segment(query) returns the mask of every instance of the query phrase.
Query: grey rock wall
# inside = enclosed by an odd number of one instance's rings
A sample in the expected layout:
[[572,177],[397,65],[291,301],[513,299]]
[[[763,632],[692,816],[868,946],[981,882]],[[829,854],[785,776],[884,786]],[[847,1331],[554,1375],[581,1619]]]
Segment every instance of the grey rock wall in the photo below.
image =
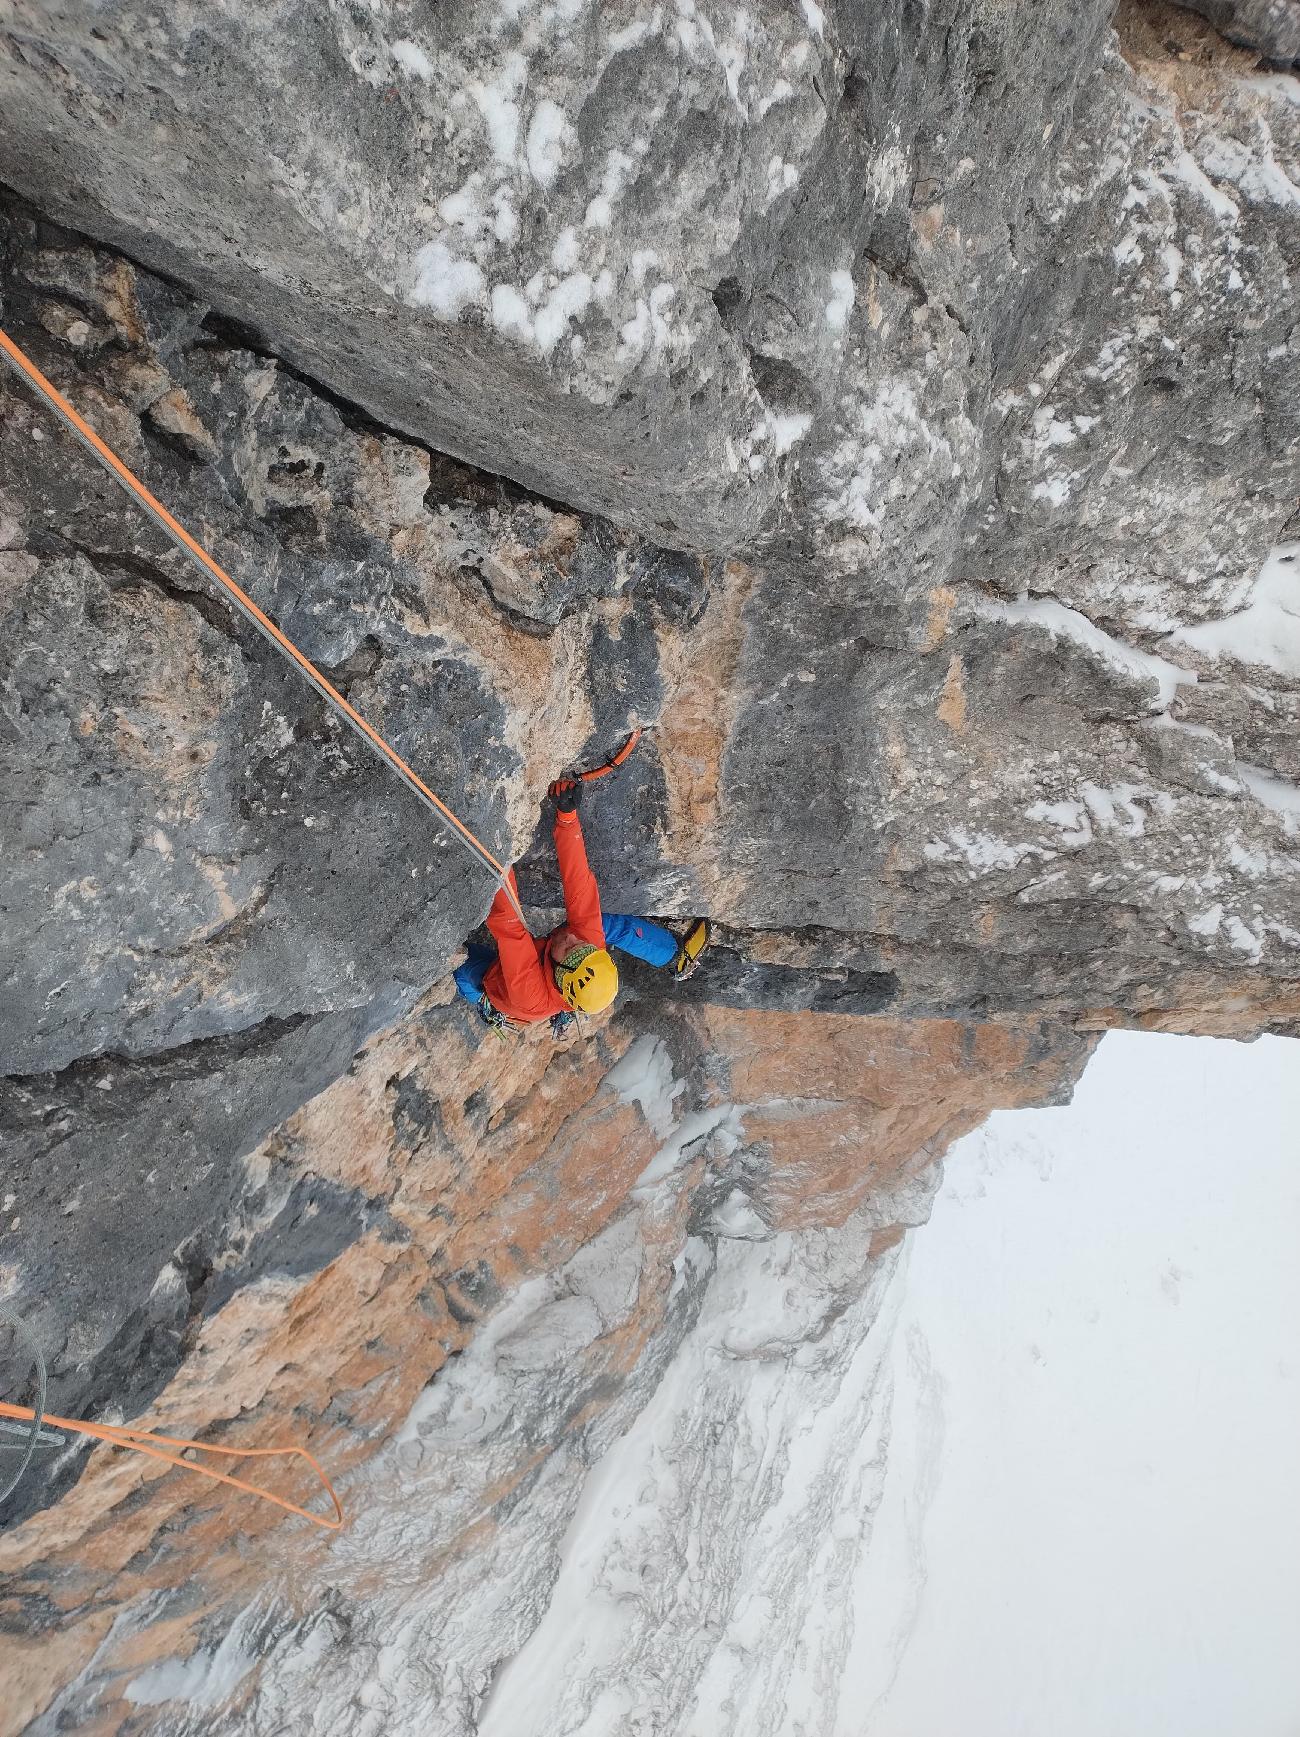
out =
[[[631,765],[588,800],[588,838],[610,907],[720,920],[718,964],[687,996],[737,1006],[1149,1025],[1247,1035],[1300,1028],[1300,650],[1295,639],[1300,118],[1293,84],[1172,7],[1085,4],[773,7],[518,8],[80,8],[23,0],[0,13],[1,175],[29,199],[4,202],[0,317],[60,387],[503,859],[525,857],[525,895],[555,902],[538,801],[556,771],[604,757],[637,721],[654,727]],[[493,889],[15,384],[0,382],[0,728],[4,741],[0,1049],[8,1269],[49,1339],[64,1403],[92,1403],[103,1381],[141,1401],[165,1379],[205,1301],[205,1246],[238,1270],[251,1181],[237,1162],[449,970]],[[364,1207],[331,1197],[313,1260],[359,1231]]]
[[[261,332],[271,348],[388,423],[536,490],[612,516],[670,544],[729,548],[756,531],[791,471],[781,429],[836,397],[841,350],[824,312],[866,248],[904,267],[915,189],[939,184],[964,155],[998,167],[980,178],[984,216],[993,233],[1017,224],[1028,183],[1044,166],[1043,125],[1067,118],[1077,85],[1091,76],[1105,31],[1106,0],[1043,0],[1028,31],[1017,8],[906,4],[610,7],[574,0],[519,6],[248,7],[234,3],[84,7],[20,0],[0,41],[0,85],[7,122],[0,174],[47,211],[180,278]],[[762,469],[748,462],[756,437],[771,457]]]

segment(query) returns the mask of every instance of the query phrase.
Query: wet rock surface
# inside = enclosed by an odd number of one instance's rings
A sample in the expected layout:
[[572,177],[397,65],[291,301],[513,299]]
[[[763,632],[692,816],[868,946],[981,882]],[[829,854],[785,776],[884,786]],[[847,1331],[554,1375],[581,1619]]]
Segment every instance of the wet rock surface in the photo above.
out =
[[[574,1043],[485,1044],[446,982],[493,886],[9,374],[0,379],[0,984],[1,1296],[45,1346],[54,1410],[310,1439],[380,1512],[334,1545],[293,1534],[293,1566],[266,1591],[233,1527],[270,1540],[274,1521],[75,1452],[24,1481],[0,1553],[18,1589],[0,1605],[22,1726],[194,1730],[240,1688],[230,1728],[284,1728],[302,1661],[332,1653],[331,1730],[363,1729],[349,1686],[386,1622],[433,1635],[451,1663],[383,1703],[469,1733],[498,1664],[536,1620],[587,1465],[639,1409],[709,1303],[719,1243],[788,1235],[780,1262],[835,1267],[834,1309],[859,1313],[901,1227],[923,1219],[933,1159],[990,1108],[1067,1091],[1096,1033],[1118,1023],[1235,1036],[1300,1030],[1300,544],[1294,276],[1300,265],[1300,107],[1284,62],[1286,9],[1160,6],[914,7],[583,7],[338,11],[69,8],[28,0],[0,16],[0,321],[100,433],[519,877],[540,926],[559,899],[540,798],[560,769],[599,763],[642,723],[637,755],[586,795],[583,822],[608,909],[715,919],[715,948],[685,986],[631,965],[618,1016]],[[476,1396],[439,1373],[480,1345],[476,1379],[503,1398],[478,1437],[446,1409]],[[447,1587],[473,1585],[478,1616],[458,1635],[432,1622]],[[407,1537],[400,1506],[415,1475],[435,1517]]]

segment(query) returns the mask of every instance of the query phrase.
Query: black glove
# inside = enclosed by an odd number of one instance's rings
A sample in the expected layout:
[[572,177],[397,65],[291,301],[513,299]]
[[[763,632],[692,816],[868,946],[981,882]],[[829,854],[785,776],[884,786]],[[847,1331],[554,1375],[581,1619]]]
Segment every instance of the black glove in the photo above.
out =
[[562,778],[552,783],[548,792],[557,810],[562,813],[573,813],[579,808],[582,792],[582,785],[579,780]]

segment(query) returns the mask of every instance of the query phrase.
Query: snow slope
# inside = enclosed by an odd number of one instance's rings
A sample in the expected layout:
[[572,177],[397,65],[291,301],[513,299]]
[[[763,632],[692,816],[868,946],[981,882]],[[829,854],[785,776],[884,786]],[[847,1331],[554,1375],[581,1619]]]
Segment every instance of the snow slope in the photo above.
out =
[[1300,1288],[1293,1250],[1300,1221],[1300,1077],[1295,1044],[1267,1038],[1249,1047],[1211,1040],[1113,1033],[1104,1042],[1068,1108],[998,1114],[953,1150],[931,1223],[913,1237],[892,1367],[897,1379],[890,1467],[872,1549],[862,1560],[854,1597],[859,1636],[842,1687],[837,1733],[893,1737],[945,1730],[959,1712],[964,1737],[1097,1737],[1100,1732],[1142,1732],[1144,1737],[1293,1737],[1300,1714],[1300,1663],[1292,1640],[1300,1596],[1300,1507],[1294,1493],[1294,1446],[1300,1422],[1294,1343]]
[[1162,1737],[1293,1734],[1300,1693],[1290,1621],[1300,1602],[1300,1514],[1291,1492],[1291,1452],[1300,1418],[1291,1345],[1300,1294],[1292,1254],[1300,1213],[1300,1084],[1292,1045],[1111,1034],[1068,1108],[999,1114],[952,1152],[945,1189],[902,1266],[812,1336],[818,1290],[787,1240],[721,1245],[717,1276],[698,1322],[649,1407],[592,1472],[563,1544],[561,1571],[544,1621],[498,1675],[480,1721],[484,1737],[669,1737],[910,1737],[960,1728],[966,1737],[1094,1737],[1113,1730]]
[[[348,1492],[355,1518],[328,1556],[328,1577],[294,1608],[257,1601],[207,1647],[133,1674],[127,1694],[140,1709],[166,1704],[167,1737],[306,1737],[934,1737],[1295,1736],[1300,1684],[1291,1633],[1300,1598],[1300,1511],[1291,1488],[1298,1405],[1293,1344],[1300,1290],[1293,1254],[1300,1215],[1300,1076],[1295,1045],[1111,1033],[1066,1108],[1000,1113],[952,1150],[929,1223],[933,1169],[832,1229],[773,1234],[737,1191],[683,1244],[673,1215],[694,1164],[729,1163],[731,1112],[721,1105],[683,1163],[674,1071],[650,1043],[632,1051],[615,1084],[663,1122],[664,1149],[619,1216],[565,1265],[517,1289],[416,1401],[404,1426]],[[578,1428],[602,1365],[587,1350],[635,1324],[639,1286],[664,1262],[667,1318],[614,1402]],[[920,1226],[901,1247],[873,1246],[873,1232],[902,1222]]]
[[[888,1336],[867,1331],[893,1267],[837,1316],[834,1304],[838,1283],[861,1258],[839,1238],[823,1238],[821,1266],[806,1240],[783,1235],[767,1243],[725,1242],[701,1317],[648,1409],[592,1472],[564,1542],[560,1575],[544,1621],[499,1675],[480,1719],[481,1737],[524,1737],[524,1733],[746,1733],[766,1737],[789,1731],[829,1731],[834,1686],[851,1639],[850,1589],[865,1526],[879,1497],[889,1407],[878,1376]],[[807,1709],[807,1720],[788,1722],[794,1704]]]

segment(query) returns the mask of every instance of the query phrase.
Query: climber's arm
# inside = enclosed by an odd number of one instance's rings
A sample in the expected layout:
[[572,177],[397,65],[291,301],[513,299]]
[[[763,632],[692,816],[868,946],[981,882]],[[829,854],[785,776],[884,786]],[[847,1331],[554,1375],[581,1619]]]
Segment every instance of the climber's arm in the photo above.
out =
[[585,942],[598,947],[605,947],[605,940],[597,883],[588,863],[582,831],[576,811],[557,810],[554,827],[554,838],[569,927]]

